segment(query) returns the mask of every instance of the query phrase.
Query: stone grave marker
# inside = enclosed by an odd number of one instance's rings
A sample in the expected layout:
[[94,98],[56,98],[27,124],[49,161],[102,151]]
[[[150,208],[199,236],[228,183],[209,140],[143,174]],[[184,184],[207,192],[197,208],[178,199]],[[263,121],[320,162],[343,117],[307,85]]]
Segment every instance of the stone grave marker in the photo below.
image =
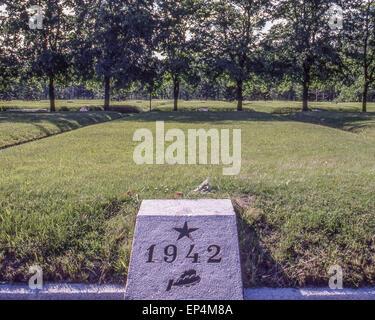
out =
[[199,200],[143,200],[137,219],[128,275],[125,299],[133,300],[243,300],[243,291],[239,253],[236,217],[232,204],[230,200],[203,199]]

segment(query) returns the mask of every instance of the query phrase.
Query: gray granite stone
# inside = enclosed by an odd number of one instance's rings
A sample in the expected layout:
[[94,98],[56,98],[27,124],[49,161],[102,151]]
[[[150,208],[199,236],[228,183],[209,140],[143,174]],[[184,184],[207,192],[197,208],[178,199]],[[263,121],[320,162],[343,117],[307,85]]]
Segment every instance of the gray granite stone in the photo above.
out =
[[230,200],[143,200],[136,223],[125,298],[140,300],[148,299],[153,300],[243,300],[243,292],[238,244],[238,236],[235,212]]

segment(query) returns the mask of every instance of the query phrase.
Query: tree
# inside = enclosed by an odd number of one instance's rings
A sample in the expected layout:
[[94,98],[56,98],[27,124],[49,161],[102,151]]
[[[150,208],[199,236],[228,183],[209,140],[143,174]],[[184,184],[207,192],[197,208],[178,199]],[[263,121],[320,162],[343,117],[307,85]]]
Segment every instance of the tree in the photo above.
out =
[[95,55],[94,44],[92,40],[96,21],[95,11],[98,7],[98,1],[94,0],[76,0],[75,13],[75,31],[71,41],[72,51],[72,55],[73,75],[75,82],[90,88],[94,88],[98,91],[101,84],[99,84],[99,80],[95,71]]
[[339,63],[339,57],[336,44],[338,37],[338,31],[330,27],[330,22],[334,23],[331,13],[333,6],[336,2],[324,0],[280,0],[278,3],[278,9],[277,13],[274,17],[275,23],[270,32],[269,37],[273,42],[276,54],[280,56],[284,67],[284,72],[289,74],[303,86],[302,98],[303,102],[302,111],[308,111],[308,105],[309,89],[313,78],[327,78],[334,70],[334,66]]
[[84,5],[80,11],[80,16],[86,16],[84,27],[86,36],[80,39],[85,43],[81,44],[82,49],[77,56],[75,65],[81,70],[90,67],[95,71],[97,78],[104,82],[104,106],[105,110],[109,110],[111,89],[112,87],[122,89],[130,86],[132,82],[138,79],[141,69],[144,56],[152,45],[152,39],[154,28],[154,18],[152,12],[152,0],[90,0],[90,11]]
[[152,110],[152,99],[153,95],[157,94],[157,93],[163,84],[163,69],[161,61],[157,57],[149,56],[144,61],[142,65],[142,70],[140,74],[140,81],[141,83],[147,91],[149,95],[150,111]]
[[8,21],[10,12],[6,12],[3,1],[0,1],[0,91],[6,92],[10,89],[11,85],[16,79],[19,73],[18,72],[20,64],[17,55],[15,48],[19,40],[19,35],[11,29]]
[[199,76],[197,72],[198,56],[202,48],[202,44],[200,35],[204,29],[204,23],[207,13],[207,4],[205,0],[183,0],[179,1],[169,0],[157,0],[157,11],[160,21],[160,31],[158,35],[158,53],[162,56],[163,60],[164,71],[168,73],[173,84],[174,111],[178,110],[178,102],[181,82],[185,81],[193,85],[199,83]]
[[210,19],[212,22],[209,40],[211,44],[209,54],[213,54],[216,59],[217,67],[229,76],[235,82],[237,90],[237,110],[242,112],[244,83],[250,79],[252,74],[260,74],[263,70],[261,44],[263,37],[262,30],[266,24],[268,17],[268,11],[271,5],[271,1],[267,0],[221,0],[213,3],[213,14]]
[[35,77],[49,81],[50,112],[55,112],[55,82],[65,82],[71,71],[70,67],[71,49],[70,41],[74,28],[74,1],[64,0],[56,0],[34,1],[28,0],[12,1],[6,0],[7,7],[6,9],[9,14],[8,22],[8,26],[15,34],[19,35],[17,46],[17,53],[22,61],[23,67],[21,71],[24,78]]
[[360,79],[362,83],[362,111],[367,113],[367,104],[369,88],[375,81],[375,0],[353,0],[345,3],[346,12],[344,33],[345,31],[345,44],[344,51],[353,67],[353,69],[357,74],[358,70],[361,75]]

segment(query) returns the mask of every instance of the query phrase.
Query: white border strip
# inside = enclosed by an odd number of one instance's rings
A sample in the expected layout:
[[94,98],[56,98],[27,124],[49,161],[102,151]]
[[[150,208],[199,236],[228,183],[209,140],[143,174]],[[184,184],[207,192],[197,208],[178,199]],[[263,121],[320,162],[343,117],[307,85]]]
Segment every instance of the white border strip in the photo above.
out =
[[96,285],[74,284],[45,284],[42,290],[31,290],[28,286],[16,285],[0,285],[0,300],[124,300],[125,287],[120,285]]
[[375,300],[375,288],[346,289],[338,290],[332,290],[328,288],[303,288],[299,289],[285,288],[262,288],[260,289],[246,289],[244,293],[245,300]]
[[[74,284],[46,284],[42,290],[31,290],[28,286],[18,285],[0,285],[0,300],[124,300],[125,287],[121,285],[96,285]],[[304,288],[300,289],[284,288],[261,288],[259,289],[245,289],[244,296],[245,300],[375,300],[375,288],[348,289],[338,290],[332,290],[325,288]]]

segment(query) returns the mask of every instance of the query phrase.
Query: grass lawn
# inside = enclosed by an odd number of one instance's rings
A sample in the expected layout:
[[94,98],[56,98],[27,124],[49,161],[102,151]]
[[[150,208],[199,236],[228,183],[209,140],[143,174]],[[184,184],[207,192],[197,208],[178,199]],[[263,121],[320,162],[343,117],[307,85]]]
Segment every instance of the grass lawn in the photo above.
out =
[[367,113],[366,114],[360,113],[347,112],[327,111],[319,112],[300,113],[302,112],[288,114],[287,117],[293,120],[311,123],[328,126],[368,136],[372,136],[375,137],[375,112]]
[[[294,101],[244,101],[243,106],[245,110],[251,110],[259,112],[274,113],[289,113],[294,111],[300,111],[303,103]],[[237,103],[235,101],[231,102],[219,101],[203,101],[189,100],[191,101],[179,100],[179,111],[189,111],[201,108],[208,108],[212,111],[231,111],[236,110]],[[83,107],[90,107],[94,108],[103,107],[103,100],[56,100],[56,107],[57,111],[77,111]],[[361,110],[361,103],[341,103],[319,102],[310,102],[309,107],[313,109],[320,109],[328,111],[335,111],[358,112]],[[14,101],[0,101],[0,110],[13,109],[33,108],[38,109],[49,109],[49,100],[35,101]],[[145,111],[149,111],[149,101],[139,100],[129,100],[127,101],[112,101],[110,106],[122,106],[135,107]],[[152,100],[152,109],[164,111],[173,111],[173,101],[169,100]],[[375,112],[375,103],[368,103],[368,112]]]
[[0,149],[49,136],[60,133],[76,129],[88,125],[95,124],[120,118],[121,114],[113,112],[96,112],[80,113],[62,112],[54,114],[50,113],[34,114],[36,113],[22,113],[2,112],[0,115]]
[[[104,100],[56,100],[56,111],[78,111],[84,107],[99,108],[103,108]],[[49,110],[50,104],[49,100],[33,101],[26,101],[15,100],[11,101],[0,101],[0,111],[8,109],[45,109]],[[141,110],[148,111],[149,109],[149,101],[132,100],[130,101],[111,101],[111,106],[125,106],[136,107]],[[152,102],[155,108],[161,104],[168,104],[172,102],[161,100],[156,100]]]
[[[245,286],[279,286],[328,285],[328,267],[339,263],[344,269],[344,286],[375,285],[375,192],[375,137],[371,134],[356,134],[353,126],[369,127],[371,132],[374,115],[362,116],[343,112],[341,118],[333,107],[327,111],[307,114],[285,113],[280,108],[288,107],[288,103],[272,103],[253,102],[249,107],[259,112],[182,112],[178,113],[166,112],[142,113],[134,116],[92,126],[0,151],[0,259],[0,282],[28,281],[28,266],[35,264],[43,266],[45,281],[125,282],[136,215],[140,200],[150,198],[175,198],[177,192],[187,193],[210,176],[215,191],[206,197],[232,198],[238,214],[240,248]],[[132,141],[134,130],[147,127],[155,132],[155,120],[166,120],[166,128],[179,128],[185,131],[192,128],[242,128],[242,173],[235,177],[222,176],[222,166],[180,166],[134,165],[133,152],[137,143]],[[203,105],[217,105],[212,102],[196,102],[193,108]],[[158,107],[168,111],[168,102]],[[226,109],[220,102],[215,110]],[[329,106],[322,104],[319,108],[328,110]],[[126,195],[127,190],[131,190],[133,195]]]

